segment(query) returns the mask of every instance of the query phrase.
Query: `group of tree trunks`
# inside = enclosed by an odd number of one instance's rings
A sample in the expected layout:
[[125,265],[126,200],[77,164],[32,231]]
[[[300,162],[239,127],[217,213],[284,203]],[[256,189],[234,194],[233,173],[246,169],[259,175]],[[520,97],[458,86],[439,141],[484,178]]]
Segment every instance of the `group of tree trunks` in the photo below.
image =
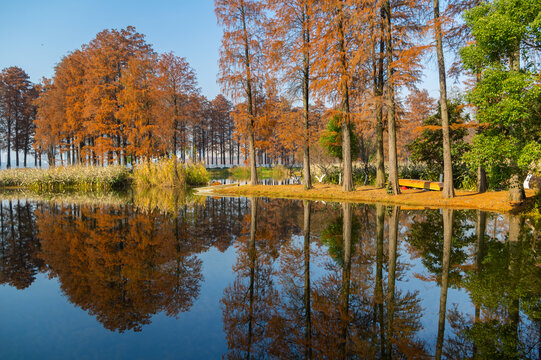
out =
[[[219,80],[225,91],[240,103],[238,116],[244,118],[250,155],[256,152],[257,123],[268,116],[268,103],[277,101],[277,81],[285,85],[284,95],[293,93],[292,101],[302,101],[303,129],[298,140],[303,146],[304,185],[307,190],[312,186],[310,181],[311,105],[315,100],[333,104],[332,110],[340,115],[342,131],[342,147],[343,191],[353,190],[350,128],[355,124],[362,134],[375,127],[377,174],[377,186],[385,187],[384,144],[384,128],[388,133],[388,158],[389,184],[394,194],[399,194],[398,176],[397,125],[398,112],[395,97],[396,89],[405,85],[411,87],[418,79],[421,59],[428,47],[415,40],[427,28],[435,34],[440,79],[444,156],[444,197],[449,198],[454,196],[449,135],[441,23],[438,0],[434,0],[434,21],[427,25],[421,21],[426,4],[417,0],[394,3],[388,0],[360,1],[335,0],[321,2],[310,0],[287,1],[283,0],[262,1],[254,0],[215,0],[215,10],[219,23],[223,28]],[[251,156],[252,184],[257,183],[255,156]]]

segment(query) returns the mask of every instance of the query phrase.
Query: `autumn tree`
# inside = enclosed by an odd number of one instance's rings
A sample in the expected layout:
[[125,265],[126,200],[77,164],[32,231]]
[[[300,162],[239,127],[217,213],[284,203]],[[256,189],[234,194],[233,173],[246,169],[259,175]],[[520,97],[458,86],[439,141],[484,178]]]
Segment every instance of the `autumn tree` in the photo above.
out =
[[338,0],[319,3],[318,15],[316,19],[316,31],[313,69],[315,76],[314,89],[323,97],[338,103],[338,110],[340,114],[342,132],[343,178],[342,190],[347,191],[353,191],[352,168],[351,139],[349,130],[351,122],[353,121],[351,111],[352,89],[354,78],[360,77],[358,65],[361,61],[359,57],[361,53],[356,52],[358,39],[354,35],[359,29],[355,27],[355,12],[357,8],[345,1]]
[[385,78],[384,66],[385,56],[385,42],[384,35],[385,23],[382,14],[382,8],[378,1],[374,1],[369,17],[371,25],[371,32],[373,35],[371,39],[371,47],[372,71],[371,75],[373,79],[373,97],[376,126],[376,186],[382,188],[385,186],[384,145],[384,130],[383,107],[383,101]]
[[151,46],[145,42],[144,35],[137,33],[133,27],[120,30],[103,30],[88,44],[65,56],[56,67],[53,78],[44,82],[40,89],[40,97],[37,101],[36,140],[34,146],[38,152],[47,151],[50,165],[54,166],[57,151],[62,165],[64,153],[68,165],[82,162],[94,164],[127,164],[129,158],[131,162],[166,154],[176,154],[180,145],[184,157],[191,137],[188,131],[195,124],[200,102],[195,74],[186,60],[170,53],[159,56],[153,52]]
[[398,153],[399,159],[404,160],[410,157],[411,153],[407,147],[410,143],[418,137],[422,130],[423,122],[434,114],[434,110],[437,109],[436,100],[431,97],[426,90],[421,90],[415,89],[410,91],[404,103],[405,107],[400,126],[398,129]]
[[229,162],[231,165],[234,149],[234,145],[232,140],[234,128],[234,125],[230,115],[232,105],[230,101],[226,99],[223,95],[219,94],[211,101],[212,111],[212,119],[216,133],[216,141],[218,146],[220,157],[220,161],[222,165],[226,165],[226,153],[229,153]]
[[88,147],[93,157],[97,156],[102,165],[113,161],[113,154],[116,153],[117,159],[121,157],[128,130],[117,116],[121,106],[119,102],[119,95],[123,88],[121,81],[122,71],[126,69],[130,58],[138,54],[151,54],[152,50],[149,44],[145,42],[144,35],[137,33],[134,27],[129,26],[125,29],[117,30],[105,30],[99,33],[88,45],[84,45],[82,49],[87,55],[87,65],[85,73],[85,85],[88,89],[85,93],[85,100],[84,115],[87,120],[86,125],[86,130],[92,142]]
[[154,99],[152,95],[154,78],[153,59],[150,57],[132,57],[128,62],[126,68],[123,72],[120,82],[122,89],[118,95],[119,101],[122,106],[115,114],[123,128],[123,137],[126,138],[129,145],[123,150],[132,155],[131,158],[142,158],[147,160],[160,154],[161,147],[154,133],[157,132],[158,126],[153,115]]
[[175,158],[180,147],[182,154],[182,158],[185,159],[185,155],[188,144],[188,123],[190,116],[193,112],[193,96],[198,94],[199,90],[197,86],[196,74],[186,59],[177,56],[171,52],[160,55],[156,65],[155,94],[156,100],[155,115],[160,126],[159,127],[164,137],[163,141],[167,144],[166,149]]
[[29,76],[20,67],[12,67],[4,68],[0,74],[0,108],[1,124],[4,131],[3,140],[4,146],[7,151],[7,168],[11,168],[11,151],[14,150],[16,158],[16,166],[19,167],[19,154],[20,150],[24,150],[24,163],[26,166],[26,155],[29,149],[30,142],[33,134],[33,122],[35,115],[35,111],[33,102],[36,93],[29,79]]
[[52,168],[56,165],[55,160],[55,155],[57,143],[64,136],[61,130],[64,117],[64,94],[58,84],[53,83],[51,79],[43,79],[41,86],[40,94],[37,100],[38,109],[37,116],[35,121],[36,133],[34,146],[36,151],[41,155],[44,151],[47,155],[48,163]]
[[302,100],[303,132],[301,136],[303,143],[303,180],[305,189],[311,189],[310,156],[310,86],[312,61],[311,57],[313,44],[312,40],[315,35],[315,24],[316,2],[311,0],[286,1],[282,0],[273,0],[268,2],[269,9],[274,15],[270,23],[271,42],[269,59],[289,84],[289,88],[294,94],[298,94],[300,88]]
[[262,44],[261,36],[263,17],[263,6],[258,0],[215,0],[215,11],[219,25],[224,29],[219,63],[220,67],[219,81],[227,92],[236,100],[244,98],[246,102],[246,115],[248,123],[248,141],[251,177],[251,184],[256,186],[257,180],[255,137],[255,120],[256,112],[253,93],[257,80],[258,72],[262,66],[261,49]]
[[386,74],[385,87],[385,93],[387,116],[387,123],[389,154],[388,166],[389,170],[389,183],[395,195],[400,193],[398,182],[398,167],[397,144],[397,109],[395,93],[398,88],[406,85],[411,86],[419,77],[420,59],[427,47],[419,43],[419,36],[423,29],[421,14],[424,10],[423,2],[416,0],[410,0],[402,2],[392,2],[388,0],[383,0],[381,13],[384,20],[384,26],[383,37],[385,45],[385,70]]

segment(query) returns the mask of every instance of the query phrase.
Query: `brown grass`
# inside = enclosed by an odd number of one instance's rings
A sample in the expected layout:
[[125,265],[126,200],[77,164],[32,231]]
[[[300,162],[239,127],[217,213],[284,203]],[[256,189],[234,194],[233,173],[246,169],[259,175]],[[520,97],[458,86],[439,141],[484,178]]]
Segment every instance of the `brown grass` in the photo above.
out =
[[396,196],[387,194],[385,189],[379,189],[369,186],[362,186],[351,192],[343,192],[339,185],[317,184],[310,190],[304,190],[302,185],[262,185],[252,186],[248,185],[240,186],[225,187],[212,190],[211,194],[245,196],[256,196],[280,198],[290,198],[332,201],[339,201],[373,203],[379,203],[397,205],[405,205],[411,208],[442,208],[475,209],[498,212],[521,212],[525,210],[535,193],[532,189],[526,191],[527,200],[523,203],[513,203],[509,201],[507,191],[481,193],[465,191],[457,191],[454,199],[443,199],[440,191],[425,191],[418,189],[402,190],[402,194]]

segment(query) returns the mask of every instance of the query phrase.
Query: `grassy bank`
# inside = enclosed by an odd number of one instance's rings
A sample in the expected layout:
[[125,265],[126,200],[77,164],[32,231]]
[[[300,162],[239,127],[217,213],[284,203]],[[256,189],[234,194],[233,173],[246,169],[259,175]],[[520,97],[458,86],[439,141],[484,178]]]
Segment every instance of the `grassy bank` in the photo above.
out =
[[68,167],[58,167],[46,169],[10,169],[0,171],[0,187],[6,188],[11,187],[26,188],[41,191],[59,191],[70,190],[87,191],[120,189],[125,187],[131,182],[129,170],[123,167],[119,166],[98,167],[92,166],[70,166]]
[[214,194],[239,196],[257,196],[281,198],[290,198],[335,201],[340,201],[374,203],[381,203],[395,205],[403,205],[416,208],[442,208],[475,209],[498,212],[520,212],[528,210],[534,198],[535,191],[531,190],[526,190],[527,200],[519,204],[508,201],[508,191],[480,193],[464,191],[457,191],[454,199],[442,199],[442,192],[415,189],[403,190],[403,194],[396,196],[387,194],[385,189],[379,189],[369,186],[362,186],[351,192],[343,192],[339,185],[317,184],[312,190],[304,190],[302,185],[286,185],[266,186],[262,185],[252,186],[236,186],[220,188],[213,191]]

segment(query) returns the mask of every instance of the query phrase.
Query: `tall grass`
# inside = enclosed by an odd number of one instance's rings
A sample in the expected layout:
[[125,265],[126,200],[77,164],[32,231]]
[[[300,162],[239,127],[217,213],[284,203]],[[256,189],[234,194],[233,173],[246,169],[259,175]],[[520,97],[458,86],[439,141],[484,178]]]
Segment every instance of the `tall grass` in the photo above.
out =
[[184,164],[174,159],[165,158],[155,162],[146,162],[138,165],[134,168],[133,175],[133,179],[135,184],[140,187],[168,187],[206,185],[209,180],[209,175],[203,164]]
[[29,188],[33,190],[46,191],[78,190],[83,191],[108,190],[119,189],[126,187],[130,181],[129,169],[119,166],[98,167],[92,166],[73,166],[65,167],[61,166],[47,169],[10,169],[0,171],[0,187],[16,187]]

